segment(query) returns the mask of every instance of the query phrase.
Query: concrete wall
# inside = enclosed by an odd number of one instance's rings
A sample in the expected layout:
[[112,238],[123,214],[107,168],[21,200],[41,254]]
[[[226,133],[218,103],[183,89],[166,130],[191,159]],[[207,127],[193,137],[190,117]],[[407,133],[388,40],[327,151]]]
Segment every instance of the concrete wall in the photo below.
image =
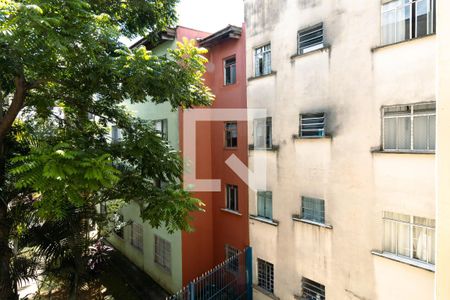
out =
[[438,8],[437,26],[438,34],[438,53],[437,57],[438,73],[438,77],[437,92],[438,96],[437,105],[437,174],[438,178],[437,187],[437,206],[438,210],[437,223],[437,260],[436,283],[436,299],[441,300],[450,299],[450,286],[448,282],[450,275],[450,189],[449,185],[450,179],[450,83],[450,1],[438,1]]
[[[248,108],[265,107],[272,118],[273,143],[280,146],[278,151],[251,151],[249,161],[251,169],[255,156],[265,155],[268,159],[268,185],[273,191],[273,216],[280,224],[276,226],[252,220],[250,224],[250,243],[254,248],[254,270],[257,275],[256,259],[261,258],[275,264],[275,295],[281,299],[292,299],[301,293],[301,280],[303,276],[326,285],[326,299],[431,299],[433,295],[433,272],[372,255],[372,250],[382,250],[382,211],[391,211],[435,219],[434,186],[434,154],[390,154],[372,152],[381,145],[381,106],[392,104],[405,104],[435,100],[435,36],[380,48],[380,1],[337,1],[303,0],[296,1],[246,0],[247,48],[247,78],[254,77],[253,49],[270,41],[272,48],[272,75],[248,81]],[[324,21],[326,41],[331,48],[292,58],[296,53],[297,31]],[[326,112],[330,138],[300,140],[292,137],[298,133],[299,113]],[[292,215],[300,213],[301,195],[325,199],[326,221],[332,228],[320,227],[292,220]],[[250,192],[250,214],[256,213],[256,196]],[[261,293],[256,293],[256,299],[268,298]],[[393,282],[387,278],[395,279],[396,292],[392,292]],[[253,129],[249,123],[249,138]]]

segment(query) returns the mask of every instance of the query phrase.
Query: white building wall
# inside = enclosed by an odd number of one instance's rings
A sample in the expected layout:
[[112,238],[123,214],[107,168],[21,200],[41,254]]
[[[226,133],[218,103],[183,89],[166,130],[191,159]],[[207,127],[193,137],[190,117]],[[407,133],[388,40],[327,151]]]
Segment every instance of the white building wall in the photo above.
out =
[[[275,226],[255,220],[250,220],[250,242],[254,249],[254,284],[258,283],[256,258],[261,258],[274,264],[274,295],[281,299],[292,299],[301,293],[301,280],[303,276],[326,285],[326,299],[433,299],[433,272],[371,254],[373,250],[382,250],[382,211],[390,211],[435,219],[434,154],[391,154],[374,152],[381,144],[381,109],[382,105],[405,104],[435,100],[435,37],[431,36],[399,44],[380,48],[380,21],[381,1],[262,0],[245,0],[247,33],[247,67],[249,108],[267,108],[268,115],[272,117],[273,143],[280,146],[277,151],[250,150],[250,167],[255,156],[268,156],[268,186],[273,190],[273,218],[280,222]],[[323,21],[329,48],[295,58],[297,44],[297,31]],[[326,112],[330,138],[301,140],[292,138],[298,133],[299,113]],[[300,213],[301,195],[325,199],[326,220],[333,228],[320,227],[292,220],[292,216]],[[254,49],[270,41],[272,50],[272,75],[254,79]],[[256,194],[250,191],[250,214],[256,214]],[[255,299],[268,299],[263,293],[255,291]],[[251,123],[249,129],[250,145],[253,129]]]

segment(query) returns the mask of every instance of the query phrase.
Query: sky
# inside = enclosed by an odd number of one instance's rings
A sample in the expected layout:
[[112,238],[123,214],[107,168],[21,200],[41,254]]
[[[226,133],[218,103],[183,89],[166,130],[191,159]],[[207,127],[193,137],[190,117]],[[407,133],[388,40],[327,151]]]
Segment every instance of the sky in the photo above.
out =
[[181,0],[177,7],[177,11],[179,19],[179,25],[213,33],[225,27],[229,24],[241,26],[244,19],[244,0]]

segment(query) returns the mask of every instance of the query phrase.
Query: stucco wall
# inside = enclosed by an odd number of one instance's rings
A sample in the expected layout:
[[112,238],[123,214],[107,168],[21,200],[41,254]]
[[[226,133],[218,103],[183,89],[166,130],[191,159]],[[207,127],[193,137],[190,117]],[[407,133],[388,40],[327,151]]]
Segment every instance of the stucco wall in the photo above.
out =
[[[435,35],[391,46],[380,48],[380,1],[316,1],[312,0],[286,1],[268,1],[246,0],[247,46],[247,78],[254,77],[253,54],[255,47],[271,42],[273,75],[248,81],[248,107],[266,107],[272,119],[273,143],[281,147],[275,152],[251,151],[249,161],[251,168],[254,155],[268,155],[268,184],[273,190],[273,215],[280,222],[277,227],[251,220],[250,225],[250,242],[254,249],[254,270],[257,271],[256,258],[260,257],[275,265],[275,295],[282,299],[292,299],[299,294],[302,275],[325,285],[327,299],[431,299],[433,294],[433,272],[372,255],[371,250],[382,250],[382,211],[391,211],[435,219],[434,188],[434,154],[389,154],[372,152],[381,145],[381,106],[392,104],[405,104],[435,100]],[[318,140],[293,140],[293,134],[298,134],[299,113],[326,112],[330,138]],[[292,58],[296,53],[297,31],[324,21],[326,41],[331,48]],[[293,221],[292,215],[300,213],[301,195],[325,199],[326,221],[333,229]],[[397,279],[396,295],[406,295],[401,298],[385,298],[391,293],[392,285],[386,278]],[[250,193],[250,213],[257,211],[255,197]],[[249,124],[249,143],[252,143],[252,124]],[[265,297],[260,292],[256,298]]]

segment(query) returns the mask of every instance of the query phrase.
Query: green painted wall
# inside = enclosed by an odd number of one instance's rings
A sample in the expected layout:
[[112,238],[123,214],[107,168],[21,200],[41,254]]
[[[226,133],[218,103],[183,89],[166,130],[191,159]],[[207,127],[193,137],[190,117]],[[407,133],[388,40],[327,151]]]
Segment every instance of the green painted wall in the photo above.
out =
[[[134,263],[152,277],[157,282],[169,292],[176,292],[182,288],[182,247],[181,230],[170,235],[165,228],[153,228],[147,224],[143,224],[143,250],[142,252],[131,245],[131,226],[127,226],[124,231],[124,240],[113,233],[109,240],[114,246]],[[132,104],[129,102],[125,104],[130,111],[136,116],[146,120],[151,120],[168,119],[168,139],[170,143],[175,149],[179,149],[178,116],[178,111],[172,111],[172,107],[166,103],[157,105],[150,103]],[[154,250],[155,234],[163,238],[171,243],[171,272],[169,273],[154,262]],[[135,203],[131,203],[120,209],[125,221],[130,220],[142,224],[139,205]],[[153,51],[156,55],[164,55],[169,48],[175,49],[176,45],[176,41],[168,41],[156,47]]]

